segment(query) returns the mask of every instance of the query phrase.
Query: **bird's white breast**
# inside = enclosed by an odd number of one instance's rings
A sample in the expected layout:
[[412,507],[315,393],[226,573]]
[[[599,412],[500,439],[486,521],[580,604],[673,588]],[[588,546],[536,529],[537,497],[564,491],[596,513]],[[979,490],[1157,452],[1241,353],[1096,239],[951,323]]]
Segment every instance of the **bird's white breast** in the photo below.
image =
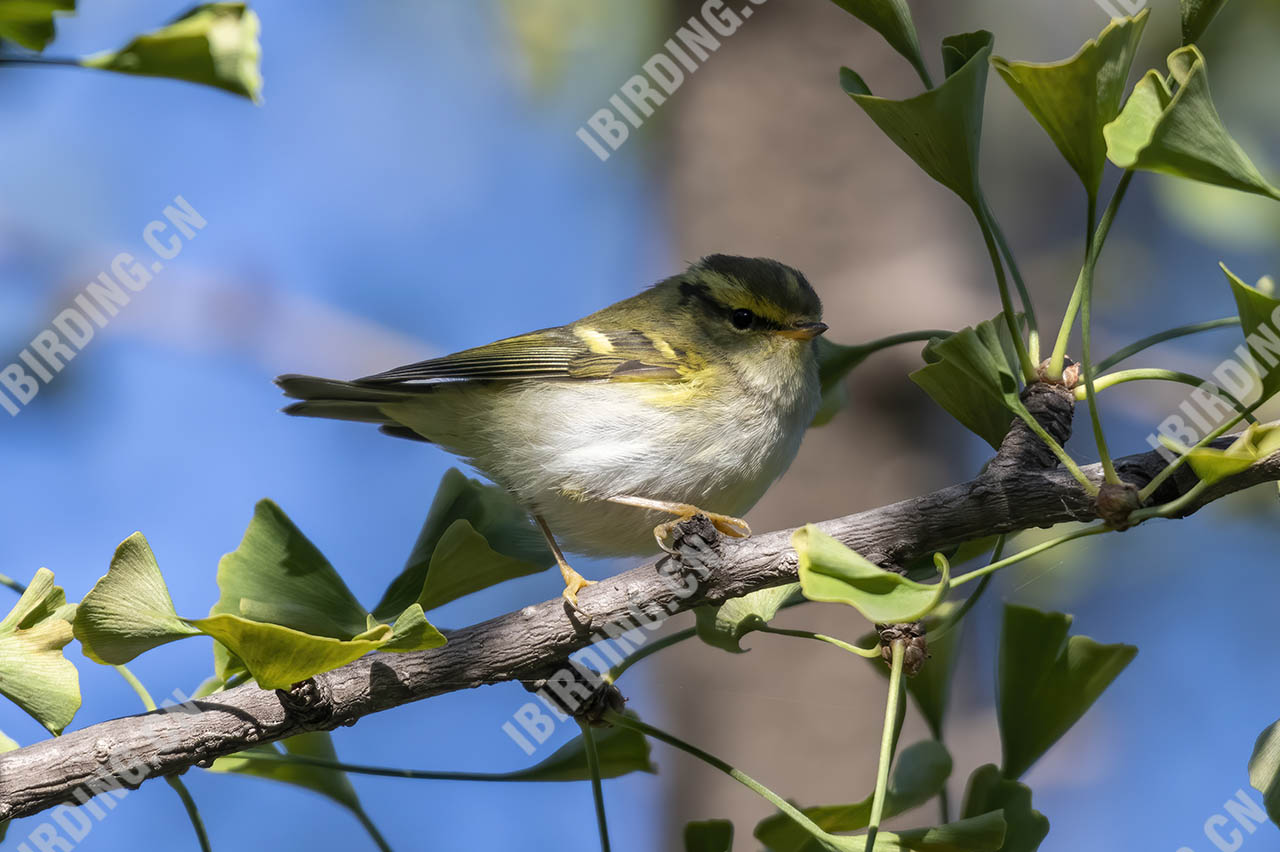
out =
[[631,496],[690,504],[726,515],[743,515],[791,462],[819,403],[816,370],[782,395],[700,393],[696,404],[682,404],[672,398],[672,386],[645,382],[620,387],[618,383],[543,382],[509,385],[489,398],[486,412],[470,421],[478,431],[491,431],[491,440],[473,441],[465,451],[477,468],[513,492],[521,502],[543,516],[565,550],[599,556],[639,554],[655,550],[652,528],[670,516],[603,501],[610,496]]

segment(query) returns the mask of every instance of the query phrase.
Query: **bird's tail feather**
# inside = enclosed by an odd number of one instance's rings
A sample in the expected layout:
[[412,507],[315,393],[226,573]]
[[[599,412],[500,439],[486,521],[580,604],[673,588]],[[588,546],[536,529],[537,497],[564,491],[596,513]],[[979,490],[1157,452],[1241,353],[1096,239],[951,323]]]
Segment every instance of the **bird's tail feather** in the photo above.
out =
[[430,391],[426,388],[394,388],[369,386],[360,382],[350,382],[288,373],[277,378],[275,382],[288,396],[298,400],[283,409],[284,414],[378,424],[384,433],[392,436],[428,442],[428,438],[401,424],[383,410],[384,405],[404,402]]
[[292,403],[284,408],[283,412],[290,415],[391,425],[395,422],[383,414],[376,404],[347,400],[309,400]]
[[347,401],[369,403],[381,403],[402,401],[410,394],[402,389],[393,389],[386,387],[375,387],[357,382],[352,382],[295,374],[286,374],[276,378],[275,382],[287,396],[308,402],[319,401]]
[[285,414],[391,425],[396,423],[379,408],[380,404],[404,401],[406,392],[370,387],[359,383],[293,374],[278,376],[275,382],[289,397],[299,400],[283,409]]

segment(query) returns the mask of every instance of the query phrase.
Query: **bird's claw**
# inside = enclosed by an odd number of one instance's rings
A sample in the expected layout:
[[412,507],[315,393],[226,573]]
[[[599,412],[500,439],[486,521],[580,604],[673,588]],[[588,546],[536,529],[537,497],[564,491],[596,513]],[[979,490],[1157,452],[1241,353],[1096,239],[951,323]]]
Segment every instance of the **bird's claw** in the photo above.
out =
[[571,574],[565,577],[566,585],[562,592],[562,596],[572,611],[586,620],[589,624],[592,617],[582,609],[578,602],[578,593],[587,586],[594,585],[596,581],[588,580],[570,569]]
[[660,548],[666,552],[673,553],[677,550],[676,541],[682,526],[703,517],[718,533],[730,538],[749,538],[752,532],[746,521],[730,516],[696,510],[695,511],[671,521],[660,524],[654,528],[655,538]]

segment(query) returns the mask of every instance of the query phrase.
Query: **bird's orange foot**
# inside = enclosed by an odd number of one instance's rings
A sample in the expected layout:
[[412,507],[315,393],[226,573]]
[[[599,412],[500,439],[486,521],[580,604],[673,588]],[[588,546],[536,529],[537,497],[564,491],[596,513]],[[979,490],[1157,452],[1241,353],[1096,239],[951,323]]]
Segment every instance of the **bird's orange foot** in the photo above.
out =
[[576,612],[589,618],[579,607],[577,599],[578,593],[587,586],[592,585],[595,581],[588,580],[573,569],[567,562],[550,529],[543,518],[538,515],[534,515],[534,520],[542,532],[560,570],[565,586],[562,596]]
[[745,521],[735,517],[706,511],[691,504],[653,500],[646,498],[626,496],[615,496],[608,499],[612,502],[644,509],[663,512],[676,516],[675,520],[660,524],[654,528],[655,539],[663,550],[669,550],[677,525],[699,515],[707,517],[719,533],[732,538],[746,538],[751,536],[751,529]]
[[572,606],[575,611],[582,612],[578,606],[577,595],[582,589],[597,582],[585,578],[565,563],[561,563],[559,566],[566,585],[562,593],[565,600]]

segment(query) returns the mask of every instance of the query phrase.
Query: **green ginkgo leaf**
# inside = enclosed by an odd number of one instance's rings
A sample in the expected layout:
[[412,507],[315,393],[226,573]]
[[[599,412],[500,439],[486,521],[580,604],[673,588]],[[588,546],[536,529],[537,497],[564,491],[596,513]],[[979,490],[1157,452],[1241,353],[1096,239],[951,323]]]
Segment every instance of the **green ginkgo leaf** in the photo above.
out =
[[13,608],[0,623],[0,694],[12,701],[54,734],[60,734],[73,718],[81,703],[77,670],[61,651],[73,639],[72,622],[76,606],[67,603],[63,589],[55,585],[53,572],[40,568]]
[[0,4],[0,39],[8,39],[30,50],[42,51],[55,36],[55,16],[60,13],[75,13],[75,0],[8,0]]
[[[275,503],[265,499],[259,503],[239,547],[220,561],[217,580],[222,594],[210,612],[210,618],[224,615],[260,624],[267,628],[250,627],[235,621],[207,622],[218,635],[248,637],[277,626],[308,636],[336,641],[300,644],[296,635],[271,633],[294,648],[296,663],[267,678],[275,682],[323,661],[329,669],[361,656],[372,645],[385,651],[399,652],[430,649],[445,644],[445,637],[427,621],[420,606],[412,603],[382,619],[373,616],[361,605],[326,558]],[[242,663],[256,675],[261,673],[232,646],[222,642],[231,656],[220,659],[219,676],[230,676],[229,663]]]
[[1107,159],[1107,149],[1102,127],[1115,119],[1119,112],[1132,62],[1149,14],[1149,9],[1144,9],[1135,16],[1113,19],[1095,40],[1090,40],[1070,59],[1052,63],[1013,62],[999,57],[992,58],[992,64],[1031,114],[1047,133],[1067,161],[1080,177],[1091,200],[1096,199]]
[[1199,41],[1205,30],[1219,11],[1225,4],[1227,0],[1180,0],[1181,15],[1182,45],[1189,45]]
[[967,785],[962,812],[962,817],[973,817],[992,812],[1001,812],[1007,825],[1006,837],[1000,852],[1035,852],[1048,833],[1050,826],[1045,816],[1032,808],[1032,791],[1024,784],[1004,777],[996,765],[987,764],[972,772]]
[[998,675],[998,718],[1003,751],[1003,776],[1017,779],[1075,724],[1137,654],[1137,647],[1123,644],[1103,645],[1088,637],[1067,635],[1073,617],[1061,613],[1045,612],[1006,603],[999,652]]
[[881,35],[891,47],[910,62],[922,79],[927,82],[929,75],[922,57],[916,28],[905,0],[833,0],[834,3],[869,26]]
[[743,653],[740,642],[743,636],[768,624],[780,609],[790,600],[800,597],[800,584],[793,583],[759,590],[738,598],[731,599],[717,606],[707,605],[695,609],[697,635],[706,643],[733,653]]
[[822,337],[815,340],[815,349],[818,361],[821,396],[821,405],[810,426],[817,427],[827,424],[849,401],[845,380],[849,373],[874,353],[902,343],[923,340],[925,335],[933,334],[936,340],[949,336],[950,332],[919,331],[896,335],[858,345],[847,345],[839,344]]
[[1171,76],[1178,86],[1176,93],[1171,91],[1163,76],[1155,70],[1149,71],[1138,83],[1119,116],[1104,128],[1109,158],[1119,167],[1161,173],[1280,199],[1280,190],[1269,184],[1223,125],[1211,97],[1204,57],[1192,44],[1173,52],[1168,59]]
[[825,425],[847,404],[848,396],[844,381],[847,375],[875,351],[862,347],[838,344],[821,337],[815,341],[815,350],[817,355],[822,403],[811,425],[815,427]]
[[1280,349],[1280,335],[1276,334],[1280,326],[1280,300],[1260,288],[1247,285],[1223,264],[1219,264],[1226,276],[1236,302],[1243,332],[1249,346],[1259,359],[1262,394],[1261,400],[1269,399],[1280,391],[1280,369],[1274,369]]
[[1280,720],[1263,731],[1256,740],[1253,752],[1248,764],[1250,785],[1263,794],[1266,811],[1272,822],[1280,825]]
[[[1003,846],[1007,828],[1002,812],[997,811],[936,827],[901,831],[897,833],[884,832],[878,833],[871,852],[999,852]],[[848,848],[853,852],[863,852],[865,845],[850,844]],[[860,835],[856,840],[865,843]]]
[[416,602],[426,611],[508,579],[536,573],[555,563],[552,555],[529,518],[504,489],[469,478],[453,468],[444,475],[420,533],[404,569],[390,585],[373,611],[380,618],[388,618]]
[[208,767],[210,771],[242,774],[265,778],[295,785],[317,792],[354,811],[359,807],[358,798],[345,772],[304,763],[290,763],[274,760],[253,760],[254,755],[268,753],[276,755],[288,754],[333,761],[338,759],[330,734],[324,730],[296,735],[274,743],[265,744],[225,757],[218,758]]
[[80,64],[87,67],[129,74],[176,79],[220,88],[258,102],[261,98],[262,78],[260,70],[261,48],[258,40],[260,25],[259,17],[243,3],[215,2],[196,6],[160,29],[138,36],[118,51],[105,51],[82,58]]
[[255,507],[254,514],[237,549],[223,556],[218,565],[217,580],[221,595],[210,611],[211,615],[229,614],[286,626],[305,633],[336,638],[348,638],[367,629],[367,614],[330,563],[274,502],[262,499]]
[[732,821],[718,820],[693,821],[686,824],[683,834],[685,852],[732,852],[734,831]]
[[[657,769],[651,761],[648,740],[641,734],[628,728],[616,726],[593,732],[599,760],[600,775],[603,779],[617,777],[633,772],[657,773]],[[504,774],[504,780],[547,782],[582,781],[591,778],[584,739],[579,735],[533,767]]]
[[[139,532],[121,544],[109,568],[81,604],[75,620],[75,634],[92,660],[119,665],[158,645],[193,635],[211,635],[223,651],[214,655],[219,680],[225,682],[233,672],[248,671],[263,688],[287,688],[314,675],[337,668],[373,650],[404,651],[431,648],[444,644],[446,638],[427,622],[418,606],[407,607],[392,626],[371,618],[346,591],[331,567],[273,503],[261,503],[240,548],[223,560],[218,574],[224,595],[207,618],[194,619],[178,616],[151,550]],[[333,605],[336,611],[324,612],[317,607]],[[299,588],[309,577],[313,588]],[[251,599],[238,597],[245,592],[257,596]],[[305,625],[315,632],[290,625]]]
[[939,561],[943,579],[932,585],[917,583],[899,574],[882,569],[811,524],[796,531],[791,540],[798,556],[800,584],[805,597],[811,600],[844,603],[855,608],[873,623],[888,624],[912,622],[921,618],[933,609],[945,596],[950,587],[949,567],[944,559]]
[[142,653],[160,645],[201,633],[177,615],[172,600],[153,553],[143,535],[137,531],[119,545],[111,561],[107,574],[100,578],[80,604],[74,621],[75,634],[86,656],[99,663],[117,665],[126,663]]
[[[887,819],[922,805],[934,797],[943,789],[952,769],[952,760],[944,746],[933,740],[924,740],[905,749],[899,755],[886,793],[883,817]],[[753,835],[772,852],[822,852],[823,847],[814,837],[785,814],[778,813],[757,824]],[[853,804],[818,806],[801,809],[806,816],[826,832],[847,832],[864,828],[869,824],[874,796],[870,795],[863,800]]]
[[[253,755],[266,752],[275,755],[285,754],[332,761],[338,760],[330,733],[321,731],[297,734],[276,743],[262,745],[230,756],[216,759],[209,769],[216,772],[232,773],[263,778],[304,788],[323,795],[351,811],[376,841],[383,839],[365,811],[345,772],[330,768],[302,763],[288,763],[275,760],[252,760]],[[378,843],[379,848],[385,848],[385,843]]]
[[984,31],[948,37],[943,43],[943,55],[949,76],[940,86],[908,100],[894,100],[873,96],[857,74],[844,69],[840,80],[846,92],[897,146],[912,158],[927,174],[957,194],[976,210],[980,208],[981,195],[978,183],[978,164],[988,63],[994,38]]
[[909,375],[909,379],[928,393],[930,397],[970,430],[998,449],[1012,422],[1025,408],[1019,397],[1019,382],[1009,364],[1016,363],[1012,339],[1005,323],[989,320],[942,339],[935,339],[925,347],[924,356],[929,363]]
[[402,612],[392,625],[392,633],[386,644],[380,650],[391,652],[404,652],[431,649],[445,644],[446,640],[443,634],[428,622],[420,605],[415,603]]

